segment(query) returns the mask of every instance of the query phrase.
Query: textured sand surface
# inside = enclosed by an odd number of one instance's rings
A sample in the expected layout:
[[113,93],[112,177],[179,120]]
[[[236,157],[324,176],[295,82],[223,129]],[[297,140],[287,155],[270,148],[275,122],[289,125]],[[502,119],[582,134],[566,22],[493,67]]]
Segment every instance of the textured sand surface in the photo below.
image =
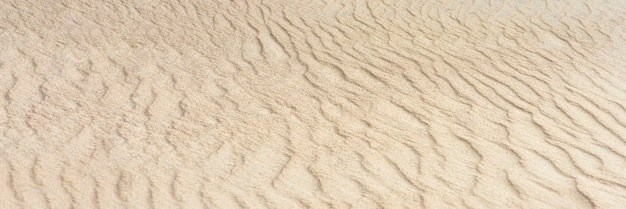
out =
[[0,208],[461,208],[626,208],[626,0],[488,1],[333,0],[315,1],[265,0],[199,0],[195,1],[107,0],[0,0]]

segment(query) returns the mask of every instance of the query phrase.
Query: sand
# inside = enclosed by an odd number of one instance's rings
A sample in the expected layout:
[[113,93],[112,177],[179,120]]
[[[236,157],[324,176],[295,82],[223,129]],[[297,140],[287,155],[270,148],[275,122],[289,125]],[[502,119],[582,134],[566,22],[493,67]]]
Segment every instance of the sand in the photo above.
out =
[[286,0],[197,0],[191,1],[111,0],[99,1],[77,0],[0,0],[0,208],[358,208],[566,208],[626,208],[626,1],[616,0],[505,1],[499,0],[451,1],[359,0],[294,1]]

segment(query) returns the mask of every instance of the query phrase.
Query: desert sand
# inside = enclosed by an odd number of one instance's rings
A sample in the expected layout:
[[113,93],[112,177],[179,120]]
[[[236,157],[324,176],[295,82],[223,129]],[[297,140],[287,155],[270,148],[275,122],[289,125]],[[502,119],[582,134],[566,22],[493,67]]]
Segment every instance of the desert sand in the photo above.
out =
[[282,0],[196,0],[192,1],[122,0],[89,1],[85,0],[0,0],[0,209],[27,208],[343,208],[497,208],[603,208],[626,209],[626,0],[594,1],[590,0],[526,1],[480,0],[469,1],[351,0],[300,1]]

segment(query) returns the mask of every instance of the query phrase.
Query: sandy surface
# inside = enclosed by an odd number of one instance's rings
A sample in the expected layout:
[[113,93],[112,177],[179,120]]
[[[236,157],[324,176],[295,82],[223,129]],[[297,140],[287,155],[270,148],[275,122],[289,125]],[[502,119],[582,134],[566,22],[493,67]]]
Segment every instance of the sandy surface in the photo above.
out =
[[0,208],[414,208],[626,208],[626,2],[618,0],[600,1],[506,1],[492,0],[458,1],[362,0],[356,1],[224,0],[172,1],[130,0],[82,1],[76,0],[0,0]]

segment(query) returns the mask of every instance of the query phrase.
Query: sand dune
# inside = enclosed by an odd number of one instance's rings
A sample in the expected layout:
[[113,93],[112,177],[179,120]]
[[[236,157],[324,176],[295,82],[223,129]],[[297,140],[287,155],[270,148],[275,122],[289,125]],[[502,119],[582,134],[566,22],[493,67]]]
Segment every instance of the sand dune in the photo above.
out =
[[201,0],[160,1],[152,0],[60,1],[0,0],[0,186],[0,208],[434,208],[626,208],[626,2],[618,0],[507,1],[495,0],[454,1],[362,0],[293,1],[285,0]]

